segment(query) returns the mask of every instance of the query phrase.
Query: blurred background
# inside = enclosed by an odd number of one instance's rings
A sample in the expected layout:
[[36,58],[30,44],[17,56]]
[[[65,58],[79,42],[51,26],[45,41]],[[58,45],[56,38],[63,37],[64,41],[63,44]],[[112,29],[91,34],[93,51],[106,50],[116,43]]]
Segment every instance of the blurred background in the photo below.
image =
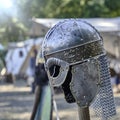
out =
[[[41,48],[42,42],[47,31],[54,25],[61,20],[68,18],[78,18],[91,24],[98,30],[103,38],[104,46],[107,52],[108,57],[111,71],[111,81],[114,93],[117,94],[117,99],[119,102],[120,84],[119,86],[120,68],[120,9],[120,0],[73,0],[14,0],[0,0],[0,114],[0,120],[29,120],[30,114],[31,113],[34,99],[34,94],[31,94],[31,87],[33,80],[29,61],[30,61],[32,53],[35,49],[38,53]],[[67,114],[61,114],[64,116]]]

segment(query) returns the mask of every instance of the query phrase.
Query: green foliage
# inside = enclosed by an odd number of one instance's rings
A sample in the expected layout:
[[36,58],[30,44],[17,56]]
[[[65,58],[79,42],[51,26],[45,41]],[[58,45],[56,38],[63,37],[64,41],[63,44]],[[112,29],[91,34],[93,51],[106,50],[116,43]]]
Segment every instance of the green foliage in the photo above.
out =
[[30,6],[28,11],[31,11],[28,13],[32,15],[31,16],[39,18],[81,18],[86,17],[84,18],[99,17],[110,17],[114,16],[115,17],[120,15],[120,1],[118,0],[99,0],[101,1],[95,0],[62,0],[35,0],[30,3]]
[[[26,24],[27,22],[28,24],[28,17],[22,17],[27,15],[26,14],[26,13],[23,12],[22,14],[22,7],[19,7],[18,4],[13,1],[14,3],[14,9],[11,9],[11,12],[10,10],[6,8],[6,10],[1,8],[0,6],[0,19],[1,17],[0,24],[0,43],[4,44],[2,45],[6,45],[9,43],[7,42],[12,42],[19,41],[19,39],[21,35],[23,39],[21,40],[23,40],[27,37],[26,34],[27,29]],[[24,6],[23,2],[21,2],[18,0],[19,1],[21,6]]]
[[9,42],[16,41],[20,40],[20,34],[25,40],[26,36],[27,38],[26,33],[31,23],[30,22],[30,21],[32,17],[39,18],[84,18],[103,17],[115,17],[120,16],[120,0],[12,0],[16,9],[16,14],[13,14],[14,13],[14,9],[12,14],[13,15],[10,15],[4,11],[1,11],[0,9],[0,19],[1,17],[0,24],[0,42],[5,43]]
[[13,18],[9,17],[8,19],[7,17],[7,20],[1,23],[0,32],[0,42],[5,45],[6,44],[9,42],[14,42],[19,40],[19,36],[22,35],[24,39],[25,37],[25,28],[23,24],[17,20],[16,20]]
[[120,16],[120,0],[105,0],[105,6],[109,9],[108,16],[113,17]]
[[109,9],[113,11],[118,10],[120,10],[120,0],[105,0],[105,4]]

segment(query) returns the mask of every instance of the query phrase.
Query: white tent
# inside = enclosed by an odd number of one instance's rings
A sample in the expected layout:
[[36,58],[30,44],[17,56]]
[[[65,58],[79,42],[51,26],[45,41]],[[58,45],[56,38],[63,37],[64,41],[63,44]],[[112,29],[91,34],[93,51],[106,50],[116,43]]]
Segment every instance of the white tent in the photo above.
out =
[[[24,74],[28,74],[29,72],[29,68],[28,61],[29,63],[30,54],[31,50],[34,45],[38,47],[41,47],[41,44],[43,40],[43,38],[40,38],[36,39],[30,39],[23,42],[15,43],[13,43],[9,45],[9,50],[5,58],[7,70],[8,73],[12,73],[14,75],[20,74],[20,73]],[[20,56],[20,52],[22,52],[22,56]]]

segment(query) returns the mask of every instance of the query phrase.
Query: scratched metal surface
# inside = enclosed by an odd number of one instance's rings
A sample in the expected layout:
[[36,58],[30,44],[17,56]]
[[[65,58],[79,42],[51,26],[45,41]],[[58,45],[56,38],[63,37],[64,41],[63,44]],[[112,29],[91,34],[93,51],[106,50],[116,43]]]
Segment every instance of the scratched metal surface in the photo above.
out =
[[71,63],[75,63],[79,61],[83,61],[82,62],[87,59],[89,59],[93,57],[95,57],[101,54],[104,54],[103,46],[101,46],[101,42],[100,40],[98,41],[92,42],[82,45],[77,46],[70,48],[65,49],[61,51],[53,52],[55,53],[47,54],[46,57],[47,59],[51,57],[59,58],[60,59],[66,61],[71,64]]
[[43,53],[45,54],[49,54],[53,52],[54,52],[68,48],[78,45],[83,44],[89,42],[95,41],[97,40],[101,40],[101,37],[95,28],[87,23],[82,21],[78,19],[67,19],[69,20],[65,20],[61,22],[60,22],[52,28],[50,30],[47,34],[43,43]]
[[75,98],[77,103],[80,107],[84,107],[89,106],[92,101],[95,97],[98,91],[100,83],[99,69],[99,65],[97,61],[98,60],[94,60],[81,64],[76,65],[72,67],[72,72],[73,74],[72,79],[70,85],[71,90],[73,95]]

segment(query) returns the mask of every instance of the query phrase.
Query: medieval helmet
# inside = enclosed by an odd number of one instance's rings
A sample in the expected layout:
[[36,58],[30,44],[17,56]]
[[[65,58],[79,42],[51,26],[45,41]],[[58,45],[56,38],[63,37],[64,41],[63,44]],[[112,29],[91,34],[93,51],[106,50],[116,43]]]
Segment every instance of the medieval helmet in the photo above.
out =
[[[49,80],[53,86],[62,86],[65,95],[66,101],[70,103],[75,102],[81,107],[85,107],[90,105],[91,103],[95,98],[98,93],[101,93],[99,98],[103,98],[106,93],[109,97],[105,99],[107,100],[108,102],[110,97],[113,104],[114,104],[110,82],[110,78],[108,66],[106,57],[106,53],[103,47],[103,42],[102,38],[99,33],[93,26],[86,22],[82,21],[79,19],[67,19],[62,21],[57,24],[52,28],[49,31],[46,35],[43,44],[42,48],[43,54],[45,60],[46,72],[47,70]],[[112,110],[110,106],[105,106],[106,103],[103,103],[104,109],[116,111],[115,110],[112,105]],[[104,96],[101,91],[104,89]],[[105,82],[106,84],[107,82],[107,88],[106,86]]]

